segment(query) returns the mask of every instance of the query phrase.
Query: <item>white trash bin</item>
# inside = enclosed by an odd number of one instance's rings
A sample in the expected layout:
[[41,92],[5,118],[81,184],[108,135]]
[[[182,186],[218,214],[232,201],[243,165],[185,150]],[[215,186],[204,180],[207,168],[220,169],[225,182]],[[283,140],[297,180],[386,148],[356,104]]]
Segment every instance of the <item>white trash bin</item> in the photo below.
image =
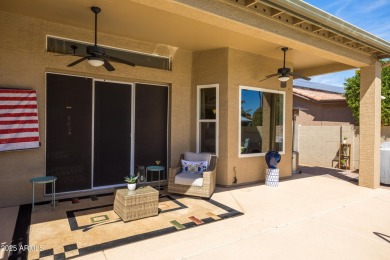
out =
[[390,184],[390,142],[385,142],[381,144],[380,151],[380,183],[386,184]]
[[267,168],[266,172],[266,176],[265,185],[271,187],[276,187],[278,186],[279,178],[279,169],[277,169]]

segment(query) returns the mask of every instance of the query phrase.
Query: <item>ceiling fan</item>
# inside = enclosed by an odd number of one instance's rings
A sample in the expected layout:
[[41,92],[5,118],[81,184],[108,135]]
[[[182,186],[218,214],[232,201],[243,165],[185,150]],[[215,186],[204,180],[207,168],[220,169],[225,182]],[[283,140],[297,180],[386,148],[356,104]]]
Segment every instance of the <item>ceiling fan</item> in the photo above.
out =
[[291,75],[292,76],[296,78],[301,78],[307,80],[311,80],[310,78],[291,72],[291,69],[286,67],[285,65],[286,61],[286,53],[288,49],[287,47],[280,48],[284,53],[283,67],[278,69],[278,73],[268,75],[263,79],[258,82],[260,82],[278,76],[279,81],[282,83],[280,85],[282,89],[286,87],[286,83],[289,79]]
[[[109,61],[113,61],[129,65],[130,66],[135,66],[135,64],[129,61],[120,58],[109,56],[105,54],[105,50],[97,45],[97,14],[101,12],[101,8],[94,6],[90,8],[95,15],[95,27],[94,46],[86,46],[86,53],[87,55],[67,65],[69,67],[75,66],[83,61],[88,60],[88,63],[93,66],[98,67],[103,65],[108,71],[114,71],[115,69],[110,63]],[[74,54],[77,47],[72,47]]]

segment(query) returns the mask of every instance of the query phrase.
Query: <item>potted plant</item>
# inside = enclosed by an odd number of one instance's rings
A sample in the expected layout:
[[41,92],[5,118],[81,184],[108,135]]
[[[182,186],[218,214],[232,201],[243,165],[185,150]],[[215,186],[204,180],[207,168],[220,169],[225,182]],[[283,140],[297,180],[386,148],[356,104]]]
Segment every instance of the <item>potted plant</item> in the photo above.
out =
[[344,143],[342,144],[346,144],[347,143],[347,139],[349,138],[345,137],[344,137],[342,142]]
[[340,161],[341,167],[346,167],[346,161],[347,160],[343,159]]
[[136,188],[136,184],[138,177],[139,176],[126,176],[124,179],[125,182],[129,184],[127,184],[129,190],[134,191]]

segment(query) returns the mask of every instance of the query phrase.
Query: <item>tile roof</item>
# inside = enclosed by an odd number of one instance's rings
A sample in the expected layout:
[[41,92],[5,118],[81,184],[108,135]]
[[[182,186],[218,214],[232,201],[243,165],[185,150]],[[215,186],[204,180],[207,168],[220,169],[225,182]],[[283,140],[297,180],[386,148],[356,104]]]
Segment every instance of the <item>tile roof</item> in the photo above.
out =
[[294,86],[293,90],[293,94],[299,96],[321,102],[336,102],[345,101],[345,96],[344,98],[342,94],[336,93],[327,92],[316,90],[310,89],[298,88]]

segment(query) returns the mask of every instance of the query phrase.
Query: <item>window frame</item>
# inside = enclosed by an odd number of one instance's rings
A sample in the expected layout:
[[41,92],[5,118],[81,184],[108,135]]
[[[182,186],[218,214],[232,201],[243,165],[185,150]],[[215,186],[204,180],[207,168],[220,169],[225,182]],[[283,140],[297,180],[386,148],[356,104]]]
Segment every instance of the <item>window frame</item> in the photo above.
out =
[[[215,137],[215,155],[218,156],[219,152],[219,84],[209,84],[207,85],[197,85],[197,100],[196,111],[197,109],[196,116],[196,152],[199,153],[200,151],[200,123],[206,123],[208,122],[215,123],[216,132]],[[201,90],[208,88],[215,88],[216,90],[216,118],[214,119],[200,119],[201,114],[200,116],[201,94]]]
[[284,91],[268,89],[255,87],[240,85],[239,86],[239,95],[238,104],[239,108],[238,119],[238,150],[237,148],[239,158],[243,158],[256,157],[265,156],[266,152],[258,153],[241,154],[241,114],[242,90],[246,90],[257,91],[272,93],[279,94],[283,95],[283,150],[278,153],[281,154],[285,154],[286,148],[286,138],[285,140],[286,132],[285,124],[286,122],[286,92]]

